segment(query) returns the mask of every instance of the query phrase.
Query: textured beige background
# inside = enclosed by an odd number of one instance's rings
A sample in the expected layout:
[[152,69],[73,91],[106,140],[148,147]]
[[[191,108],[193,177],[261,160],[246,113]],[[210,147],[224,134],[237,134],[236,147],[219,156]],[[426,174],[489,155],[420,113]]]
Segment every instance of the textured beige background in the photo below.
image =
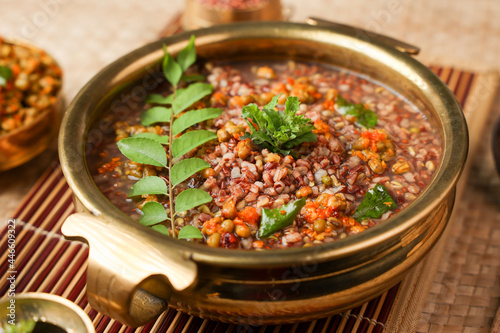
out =
[[[58,59],[66,72],[66,91],[69,99],[102,67],[118,57],[156,37],[167,22],[184,8],[184,1],[177,0],[0,0],[0,34],[6,36],[19,36],[30,40],[44,47]],[[422,51],[418,58],[424,62],[459,66],[473,70],[500,69],[499,53],[500,49],[500,0],[348,0],[282,0],[290,10],[292,20],[302,21],[309,16],[316,16],[380,32],[403,40],[421,47]]]
[[[183,0],[0,0],[0,36],[25,38],[43,47],[59,61],[65,73],[64,95],[69,102],[78,91],[96,72],[118,57],[156,38],[162,29],[184,6]],[[500,0],[282,0],[294,21],[302,21],[309,16],[315,16],[383,33],[421,47],[423,52],[417,58],[427,64],[448,65],[475,71],[500,70]],[[466,237],[467,233],[481,229],[481,220],[488,218],[498,219],[498,200],[492,200],[490,196],[498,193],[499,182],[491,166],[492,162],[489,150],[489,137],[486,133],[481,151],[486,157],[476,163],[472,172],[478,175],[466,197],[471,206],[490,200],[484,213],[461,207],[461,228],[453,230],[447,255],[442,262],[418,328],[421,332],[486,332],[499,300],[499,281],[498,246],[500,227],[479,237]],[[54,147],[28,164],[0,174],[0,224],[9,217],[36,180],[56,155]],[[499,114],[500,110],[496,107],[491,114]],[[496,105],[500,105],[500,95],[497,95]]]

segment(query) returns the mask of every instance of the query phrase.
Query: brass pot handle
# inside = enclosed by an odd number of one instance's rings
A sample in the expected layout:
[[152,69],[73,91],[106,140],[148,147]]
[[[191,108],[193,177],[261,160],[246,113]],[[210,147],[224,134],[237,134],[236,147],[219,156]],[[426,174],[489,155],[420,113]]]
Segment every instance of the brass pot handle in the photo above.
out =
[[129,326],[138,327],[152,320],[166,309],[168,300],[173,289],[181,291],[193,284],[197,275],[197,265],[191,260],[164,242],[153,242],[159,246],[151,247],[151,237],[165,237],[159,234],[153,235],[141,226],[104,220],[89,213],[78,213],[68,216],[61,229],[66,238],[86,241],[89,246],[89,255],[87,275],[87,295],[89,303],[94,309],[119,321]]
[[368,41],[372,40],[377,41],[383,44],[393,47],[402,52],[412,55],[416,55],[420,52],[420,48],[418,47],[387,36],[363,29],[344,24],[338,23],[323,19],[314,17],[310,17],[306,19],[306,23],[311,25],[318,26],[330,27],[339,28],[353,32],[358,36],[363,39]]

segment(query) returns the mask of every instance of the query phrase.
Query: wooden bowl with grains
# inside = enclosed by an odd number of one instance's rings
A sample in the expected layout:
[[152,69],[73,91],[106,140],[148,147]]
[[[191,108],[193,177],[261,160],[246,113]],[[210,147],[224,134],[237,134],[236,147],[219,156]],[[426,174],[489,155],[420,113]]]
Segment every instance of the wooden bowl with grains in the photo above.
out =
[[45,150],[57,135],[60,122],[60,111],[62,107],[61,89],[62,83],[62,70],[56,61],[43,50],[27,42],[0,38],[0,171],[11,169],[30,160]]

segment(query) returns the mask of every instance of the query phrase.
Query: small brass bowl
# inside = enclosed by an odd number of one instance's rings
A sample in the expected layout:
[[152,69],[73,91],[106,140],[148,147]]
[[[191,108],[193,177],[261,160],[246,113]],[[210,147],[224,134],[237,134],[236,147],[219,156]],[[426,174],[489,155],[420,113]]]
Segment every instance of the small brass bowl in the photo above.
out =
[[[20,165],[30,160],[44,151],[57,136],[62,116],[63,103],[61,86],[55,94],[56,102],[36,116],[34,120],[5,134],[0,135],[0,171],[4,171]],[[4,39],[4,43],[21,46],[30,49],[41,51],[37,46],[25,41],[8,39]],[[60,67],[56,62],[56,66]]]
[[6,297],[0,300],[0,317],[2,321],[0,324],[0,331],[2,326],[7,327],[13,324],[17,324],[21,321],[28,320],[40,321],[46,323],[54,325],[68,332],[89,333],[94,333],[95,330],[92,322],[85,312],[74,303],[62,297],[53,294],[33,292],[34,293],[26,293],[18,294],[12,298]]
[[249,8],[241,9],[236,8],[234,9],[217,6],[208,5],[199,0],[187,0],[186,4],[186,8],[182,18],[182,25],[184,30],[188,30],[208,27],[214,25],[246,21],[275,21],[283,19],[281,0],[268,0]]

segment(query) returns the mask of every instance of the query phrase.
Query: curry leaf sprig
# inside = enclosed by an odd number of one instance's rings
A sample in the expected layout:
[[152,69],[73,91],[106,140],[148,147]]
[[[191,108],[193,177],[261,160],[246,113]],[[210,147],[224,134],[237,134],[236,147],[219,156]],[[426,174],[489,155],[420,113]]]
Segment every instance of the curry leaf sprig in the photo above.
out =
[[[123,154],[134,162],[166,168],[168,172],[168,182],[157,176],[151,176],[140,179],[131,189],[129,197],[148,195],[164,195],[169,199],[168,210],[159,202],[151,201],[144,204],[141,210],[143,214],[139,222],[144,225],[150,226],[155,230],[165,234],[169,234],[169,229],[160,223],[169,220],[173,236],[176,236],[175,216],[182,212],[212,201],[212,197],[206,192],[200,189],[188,189],[181,192],[174,198],[174,188],[181,183],[198,172],[210,167],[209,163],[199,158],[193,158],[181,159],[183,155],[209,141],[217,138],[216,133],[205,130],[197,130],[185,131],[198,123],[206,120],[213,119],[221,115],[222,109],[206,108],[198,110],[188,110],[192,105],[211,93],[213,88],[210,84],[198,82],[190,84],[185,88],[179,89],[178,85],[181,80],[189,82],[200,80],[200,75],[185,75],[184,73],[196,60],[196,54],[194,46],[194,36],[192,36],[188,45],[180,52],[175,60],[164,46],[165,55],[162,62],[163,72],[167,80],[173,86],[173,93],[167,97],[157,94],[149,95],[146,102],[156,105],[145,111],[141,116],[141,125],[148,126],[158,123],[170,123],[168,135],[162,136],[156,134],[142,133],[118,141],[118,147]],[[178,238],[202,238],[203,236],[198,228],[188,225],[180,230]],[[167,154],[165,146],[169,145]]]
[[242,115],[250,128],[250,132],[245,133],[242,139],[250,138],[254,144],[267,149],[273,152],[285,155],[295,155],[292,149],[300,144],[304,142],[316,142],[318,137],[312,132],[314,126],[309,119],[301,115],[296,115],[300,105],[298,97],[288,97],[285,104],[285,110],[282,112],[274,110],[278,102],[279,96],[275,96],[261,111],[256,104],[250,104],[242,108]]

